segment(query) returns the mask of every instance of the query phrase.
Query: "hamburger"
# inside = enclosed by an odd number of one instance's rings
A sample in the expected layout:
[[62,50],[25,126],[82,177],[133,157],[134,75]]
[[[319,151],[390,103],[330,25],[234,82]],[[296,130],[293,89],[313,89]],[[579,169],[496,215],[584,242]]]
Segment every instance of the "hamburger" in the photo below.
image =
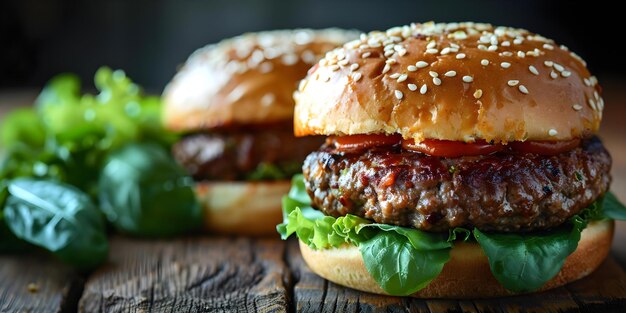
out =
[[169,129],[183,134],[182,139],[173,146],[173,154],[197,182],[197,196],[204,208],[205,228],[214,232],[257,235],[273,233],[276,224],[281,220],[280,199],[289,189],[289,181],[308,153],[316,149],[324,139],[318,137],[295,138],[293,134],[293,93],[309,68],[321,58],[325,52],[357,37],[358,33],[336,29],[316,30],[298,29],[249,33],[201,48],[192,54],[164,91],[164,124]]
[[324,144],[305,158],[301,176],[294,177],[290,193],[283,200],[284,222],[276,227],[284,239],[296,233],[304,260],[313,272],[340,285],[372,293],[429,298],[473,298],[501,296],[554,288],[588,275],[603,262],[611,246],[615,218],[624,218],[626,210],[609,191],[611,157],[597,136],[604,105],[599,84],[578,55],[549,39],[525,30],[474,23],[437,24],[430,22],[371,32],[330,52],[311,69],[295,94],[294,131],[297,136],[328,135]]

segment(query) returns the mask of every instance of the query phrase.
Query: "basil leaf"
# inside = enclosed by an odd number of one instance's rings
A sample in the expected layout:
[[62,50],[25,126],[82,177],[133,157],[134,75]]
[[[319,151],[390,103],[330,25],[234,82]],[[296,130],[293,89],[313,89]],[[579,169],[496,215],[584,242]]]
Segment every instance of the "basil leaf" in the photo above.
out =
[[154,144],[131,144],[110,155],[102,171],[99,184],[99,197],[101,208],[111,223],[120,231],[142,236],[170,236],[184,233],[196,229],[202,223],[202,211],[193,191],[193,181],[162,147]]
[[507,289],[517,292],[526,292],[536,290],[558,274],[568,256],[576,250],[583,229],[586,223],[578,220],[575,226],[551,231],[545,234],[506,234],[484,233],[474,228],[474,236],[488,258],[491,270],[496,279]]
[[86,194],[72,186],[56,182],[27,179],[16,179],[8,184],[9,197],[6,202],[4,214],[9,229],[19,238],[53,253],[63,261],[80,269],[91,269],[105,261],[108,253],[108,243],[106,237],[104,223],[102,217]]
[[383,290],[391,295],[400,296],[406,296],[414,293],[425,287],[435,278],[439,275],[444,265],[449,259],[449,249],[429,250],[417,250],[408,238],[393,231],[382,231],[372,238],[358,244],[367,270]]
[[617,220],[626,220],[626,208],[616,197],[612,192],[607,192],[604,196],[604,200],[602,205],[603,213],[606,217]]

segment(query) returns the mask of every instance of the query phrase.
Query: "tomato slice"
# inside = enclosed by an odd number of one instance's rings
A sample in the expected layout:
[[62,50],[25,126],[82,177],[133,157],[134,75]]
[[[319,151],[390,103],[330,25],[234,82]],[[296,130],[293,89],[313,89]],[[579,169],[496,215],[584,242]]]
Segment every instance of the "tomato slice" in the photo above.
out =
[[509,145],[513,150],[524,153],[531,153],[543,155],[554,155],[559,154],[563,152],[571,150],[577,147],[580,143],[580,139],[571,139],[573,140],[555,141],[536,141],[514,142],[510,142]]
[[402,139],[401,135],[351,135],[347,136],[331,136],[327,139],[335,145],[336,149],[343,152],[356,152],[379,146],[389,146],[399,144]]
[[402,145],[405,149],[424,153],[433,156],[453,158],[454,157],[483,155],[497,152],[505,149],[505,145],[495,144],[490,144],[483,141],[481,142],[468,143],[457,141],[440,140],[428,139],[415,144],[414,140],[410,139],[408,140],[403,140]]

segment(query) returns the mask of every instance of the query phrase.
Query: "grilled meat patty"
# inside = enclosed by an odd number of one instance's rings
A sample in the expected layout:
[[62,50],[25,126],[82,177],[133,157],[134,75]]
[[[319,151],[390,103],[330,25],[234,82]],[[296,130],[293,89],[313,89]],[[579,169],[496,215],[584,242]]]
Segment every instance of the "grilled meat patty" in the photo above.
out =
[[611,158],[599,139],[595,137],[582,141],[578,148],[553,156],[505,152],[482,156],[451,158],[435,157],[405,150],[398,146],[376,148],[353,154],[335,152],[333,145],[326,145],[306,158],[303,168],[306,186],[314,207],[334,217],[351,214],[370,219],[376,222],[411,227],[428,231],[443,231],[456,227],[476,227],[482,230],[510,232],[543,230],[560,225],[589,205],[609,189]]
[[186,136],[173,147],[173,154],[176,160],[185,167],[195,180],[201,181],[206,180],[232,181],[251,179],[250,175],[262,165],[270,165],[282,172],[287,179],[300,171],[300,166],[307,155],[312,151],[316,151],[325,140],[321,137],[313,137],[295,138],[290,124],[289,127],[269,127],[253,129],[240,129],[206,133],[197,133]]

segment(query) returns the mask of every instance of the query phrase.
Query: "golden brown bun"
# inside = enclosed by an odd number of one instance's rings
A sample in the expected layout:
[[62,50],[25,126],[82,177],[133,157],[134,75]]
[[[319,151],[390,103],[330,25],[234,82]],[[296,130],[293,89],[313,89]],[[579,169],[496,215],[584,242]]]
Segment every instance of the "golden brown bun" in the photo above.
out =
[[393,28],[383,32],[373,32],[328,53],[302,82],[296,95],[295,130],[297,136],[316,134],[328,135],[377,134],[402,134],[404,138],[467,141],[482,139],[500,142],[527,140],[564,140],[588,135],[598,131],[604,105],[596,78],[590,74],[581,58],[550,40],[524,30],[472,23],[437,24],[433,22]]
[[226,234],[249,235],[276,235],[276,227],[282,220],[281,199],[289,191],[291,184],[290,180],[271,182],[197,182],[196,187],[196,193],[204,211],[204,228],[208,231]]
[[163,114],[164,122],[169,129],[180,131],[191,131],[235,124],[245,124],[266,123],[292,119],[294,103],[292,97],[298,83],[306,74],[308,69],[323,56],[325,52],[357,37],[358,33],[336,29],[312,30],[302,29],[249,33],[202,48],[193,53],[164,91],[165,108]]
[[[478,244],[474,243],[462,243],[454,245],[450,254],[451,258],[445,265],[440,275],[436,278],[426,287],[412,296],[420,298],[480,298],[504,296],[514,294],[500,285],[491,273],[487,258]],[[385,294],[366,270],[362,257],[357,247],[353,246],[323,250],[313,250],[305,244],[300,241],[300,248],[304,259],[311,270],[320,276],[335,283],[359,290],[379,294]],[[581,278],[593,272],[603,261],[609,253],[613,236],[614,226],[614,221],[591,222],[583,232],[577,250],[567,258],[561,272],[555,277],[544,285],[540,290],[546,290],[558,287]]]

